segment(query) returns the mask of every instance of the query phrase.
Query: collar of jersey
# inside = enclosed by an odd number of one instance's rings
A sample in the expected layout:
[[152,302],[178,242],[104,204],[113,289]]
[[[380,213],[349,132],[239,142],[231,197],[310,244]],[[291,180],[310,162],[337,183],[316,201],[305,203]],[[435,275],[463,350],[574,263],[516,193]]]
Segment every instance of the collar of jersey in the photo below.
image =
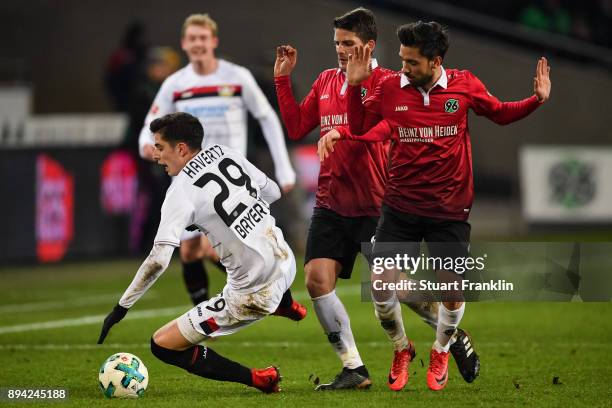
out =
[[[434,87],[438,85],[443,88],[446,89],[448,85],[448,79],[445,70],[443,66],[441,66],[441,74],[439,78],[435,84],[431,87],[431,89],[436,88]],[[410,84],[410,82],[406,75],[402,74],[401,76],[400,83],[400,87],[403,88],[408,85]]]

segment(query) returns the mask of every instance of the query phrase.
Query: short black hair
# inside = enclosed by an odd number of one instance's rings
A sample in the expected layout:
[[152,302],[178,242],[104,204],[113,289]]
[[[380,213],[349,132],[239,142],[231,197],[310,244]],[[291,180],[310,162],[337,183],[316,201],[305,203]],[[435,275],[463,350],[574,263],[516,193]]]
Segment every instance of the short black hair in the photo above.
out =
[[346,13],[343,15],[335,18],[333,22],[334,29],[342,29],[353,32],[357,35],[357,37],[365,43],[371,40],[377,41],[377,28],[375,18],[373,12],[362,7],[360,7]]
[[165,115],[152,121],[149,127],[152,133],[158,133],[174,147],[178,142],[185,142],[191,149],[196,150],[201,149],[202,142],[204,135],[204,130],[202,125],[197,118],[187,113],[182,112],[178,112]]
[[449,47],[448,29],[435,21],[429,22],[418,21],[418,22],[406,24],[399,27],[397,31],[397,35],[402,45],[410,47],[414,47],[418,48],[421,54],[430,60],[438,56],[443,59]]

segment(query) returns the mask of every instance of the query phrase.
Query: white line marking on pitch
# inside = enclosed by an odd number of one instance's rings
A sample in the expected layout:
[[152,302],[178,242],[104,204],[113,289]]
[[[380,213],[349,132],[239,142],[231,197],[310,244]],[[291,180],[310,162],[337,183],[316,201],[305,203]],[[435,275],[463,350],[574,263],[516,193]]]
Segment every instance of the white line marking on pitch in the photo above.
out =
[[[0,314],[17,313],[21,312],[42,311],[62,309],[73,307],[85,306],[102,304],[119,299],[122,294],[123,293],[117,292],[115,293],[103,294],[77,298],[72,299],[68,298],[60,301],[49,301],[22,303],[16,303],[12,304],[0,305]],[[147,292],[147,299],[156,298],[158,294],[154,291]]]
[[[99,345],[97,344],[24,344],[20,344],[0,344],[0,350],[84,350],[107,349],[121,349],[125,350],[136,349],[148,349],[151,343],[107,343]],[[315,347],[319,346],[327,349],[329,347],[325,341],[315,342],[288,341],[282,342],[272,342],[268,341],[264,342],[248,341],[239,342],[235,343],[230,340],[225,344],[231,344],[232,346],[248,348],[278,348]],[[583,347],[603,349],[607,349],[611,346],[606,343],[599,343],[593,342],[576,344],[571,342],[561,342],[550,345],[556,348],[566,348]],[[511,348],[516,346],[516,342],[479,342],[479,348],[487,349],[506,348]],[[371,341],[359,343],[363,347],[377,348],[380,347],[389,347],[390,343],[386,341]],[[416,342],[419,344],[430,344],[430,342]],[[538,342],[532,344],[542,346]],[[217,339],[217,341],[224,341],[224,339]]]
[[[72,307],[95,305],[103,304],[111,301],[119,299],[123,292],[117,292],[115,293],[103,294],[77,298],[72,299],[68,298],[64,300],[21,303],[16,303],[0,305],[0,314],[18,313],[25,312],[64,309]],[[339,287],[335,290],[339,294],[356,294],[360,293],[360,285],[351,285]],[[293,293],[294,298],[305,299],[309,299],[309,294],[304,290]],[[158,297],[158,292],[154,290],[150,290],[146,294],[147,299],[153,299]]]
[[[102,322],[107,314],[100,315],[95,315],[85,316],[80,318],[66,319],[51,321],[0,327],[0,334],[23,332],[68,327],[92,324],[98,324]],[[127,315],[124,320],[131,320],[171,315],[176,315],[189,309],[189,306],[177,306],[166,308],[141,310],[132,312]]]
[[[107,315],[105,313],[98,315],[92,315],[69,319],[65,319],[8,326],[0,326],[0,334],[25,332],[32,331],[61,328],[78,326],[101,323]],[[177,315],[185,312],[191,308],[188,304],[182,306],[178,306],[156,309],[135,310],[126,315],[125,320],[131,320],[172,315]],[[361,289],[360,285],[351,285],[337,288],[337,292],[344,295],[355,294],[359,294]],[[294,296],[301,299],[309,297],[306,290],[295,292]]]

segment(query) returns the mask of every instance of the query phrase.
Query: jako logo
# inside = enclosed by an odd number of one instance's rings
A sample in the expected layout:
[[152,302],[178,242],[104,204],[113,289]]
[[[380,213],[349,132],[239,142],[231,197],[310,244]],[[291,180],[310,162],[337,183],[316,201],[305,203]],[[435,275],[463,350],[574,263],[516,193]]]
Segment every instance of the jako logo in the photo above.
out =
[[327,99],[329,98],[329,94],[325,94],[321,96],[320,99],[321,100]]
[[396,112],[401,111],[407,111],[408,109],[408,107],[404,105],[400,106],[396,106],[395,109]]

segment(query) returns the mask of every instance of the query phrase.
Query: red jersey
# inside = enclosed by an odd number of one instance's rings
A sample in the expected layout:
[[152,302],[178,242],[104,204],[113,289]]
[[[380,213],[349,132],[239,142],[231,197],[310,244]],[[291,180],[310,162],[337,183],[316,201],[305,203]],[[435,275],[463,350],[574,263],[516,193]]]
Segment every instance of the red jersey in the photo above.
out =
[[442,68],[441,77],[428,92],[410,85],[407,77],[400,73],[385,77],[362,105],[358,87],[349,86],[348,118],[352,135],[348,135],[348,139],[355,139],[374,126],[375,133],[368,132],[361,140],[378,141],[386,137],[395,140],[391,148],[388,180],[383,201],[392,208],[404,212],[428,217],[459,220],[467,220],[473,201],[473,184],[471,148],[467,117],[470,108],[478,115],[483,115],[499,124],[507,124],[519,120],[534,111],[540,105],[535,96],[516,102],[502,102],[488,92],[482,82],[469,71]]
[[[387,165],[389,142],[365,143],[347,140],[336,144],[330,157],[323,161],[320,168],[316,198],[316,207],[326,208],[346,217],[369,216],[379,216],[387,177]],[[322,72],[312,86],[311,90],[298,106],[293,94],[289,76],[275,77],[275,84],[282,118],[287,129],[289,138],[298,141],[316,127],[320,126],[320,137],[335,128],[344,136],[350,136],[347,121],[347,84],[344,72],[339,69],[330,69]],[[358,88],[359,101],[370,93],[381,78],[394,72],[383,68],[375,67],[370,78]]]

